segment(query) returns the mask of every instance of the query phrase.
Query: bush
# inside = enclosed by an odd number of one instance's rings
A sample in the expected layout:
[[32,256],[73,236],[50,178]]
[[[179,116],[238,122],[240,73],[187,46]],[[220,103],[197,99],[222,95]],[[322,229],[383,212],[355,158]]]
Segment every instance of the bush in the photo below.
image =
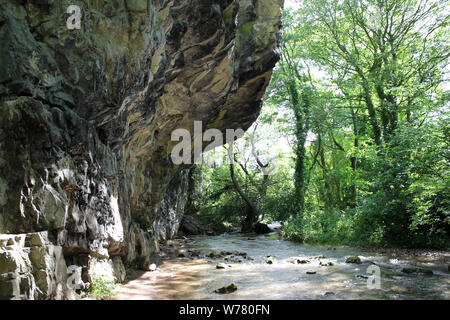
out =
[[114,282],[109,280],[103,275],[97,275],[93,274],[92,281],[89,290],[89,294],[94,298],[98,300],[104,300],[109,299],[112,297],[112,293],[116,286]]

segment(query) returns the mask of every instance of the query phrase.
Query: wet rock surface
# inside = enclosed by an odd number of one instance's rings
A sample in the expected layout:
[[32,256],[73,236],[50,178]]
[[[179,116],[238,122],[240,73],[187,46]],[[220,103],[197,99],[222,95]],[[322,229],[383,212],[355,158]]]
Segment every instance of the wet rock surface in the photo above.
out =
[[287,261],[294,264],[305,264],[310,263],[310,260],[299,258],[289,258]]
[[236,291],[238,288],[236,284],[232,283],[233,284],[230,284],[215,290],[216,293],[223,294],[228,294]]
[[[0,168],[0,233],[14,238],[47,231],[49,243],[30,251],[27,255],[31,260],[21,272],[17,263],[21,259],[4,252],[5,269],[0,272],[0,284],[5,296],[19,299],[72,297],[50,284],[58,274],[40,259],[51,248],[61,248],[63,259],[67,267],[81,268],[83,281],[91,281],[93,267],[99,263],[123,280],[124,266],[147,269],[158,252],[160,240],[171,240],[177,233],[184,210],[188,167],[173,165],[170,155],[177,142],[170,141],[174,129],[185,128],[192,134],[194,121],[202,121],[203,128],[232,129],[247,129],[258,116],[263,95],[278,57],[278,46],[282,0],[260,0],[178,1],[147,0],[125,1],[106,0],[102,1],[87,0],[79,2],[83,16],[80,30],[68,30],[66,24],[68,16],[65,1],[0,1]],[[23,276],[24,289],[41,283],[40,291],[16,293],[18,278],[10,272]],[[21,255],[22,249],[12,249]]]
[[270,256],[266,258],[265,261],[266,264],[273,264],[275,262],[275,258],[271,256]]
[[272,232],[275,231],[271,229],[267,224],[268,223],[261,222],[257,222],[254,227],[254,230],[256,234],[267,234]]
[[207,227],[202,224],[195,216],[191,215],[183,215],[183,216],[178,234],[187,235],[189,236],[194,235],[214,235],[214,232]]
[[357,256],[351,256],[345,259],[347,260],[344,262],[351,264],[360,264],[362,263],[360,258]]

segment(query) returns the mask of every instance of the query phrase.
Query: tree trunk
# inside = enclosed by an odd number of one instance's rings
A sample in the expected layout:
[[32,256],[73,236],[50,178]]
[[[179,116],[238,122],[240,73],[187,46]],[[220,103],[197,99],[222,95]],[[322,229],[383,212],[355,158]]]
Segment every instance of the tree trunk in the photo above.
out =
[[[350,207],[351,206],[353,207],[356,203],[356,197],[357,193],[356,184],[354,180],[356,178],[357,160],[356,156],[353,155],[350,160],[351,160],[351,166],[353,173],[353,179],[351,187]],[[351,113],[353,126],[354,140],[354,146],[357,151],[359,144],[358,134],[359,135],[357,124],[357,120],[356,115],[353,109],[351,109]]]
[[257,208],[243,191],[235,175],[234,168],[234,164],[230,162],[230,173],[233,184],[234,185],[237,192],[247,205],[248,208],[247,215],[243,223],[242,230],[242,232],[249,232],[253,231],[253,227],[255,223],[258,216]]
[[370,90],[370,86],[367,80],[361,70],[357,68],[358,73],[361,79],[364,93],[364,99],[368,110],[370,123],[372,127],[375,142],[378,146],[382,146],[382,132],[380,126],[379,126],[375,108],[371,95]]
[[303,216],[306,186],[305,171],[305,162],[306,154],[305,143],[309,128],[309,114],[311,102],[311,88],[305,86],[300,94],[295,80],[289,80],[289,90],[290,98],[295,117],[295,133],[296,139],[295,156],[296,156],[294,181],[295,179],[295,204],[296,214]]

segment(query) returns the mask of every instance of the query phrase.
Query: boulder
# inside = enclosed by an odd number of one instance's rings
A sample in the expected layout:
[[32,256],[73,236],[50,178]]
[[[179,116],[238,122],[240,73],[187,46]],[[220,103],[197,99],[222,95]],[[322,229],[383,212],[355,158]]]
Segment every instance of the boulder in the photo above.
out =
[[265,263],[268,264],[273,264],[275,260],[274,257],[270,256],[266,258]]
[[185,249],[179,249],[177,255],[179,257],[189,257],[189,252]]
[[211,230],[205,226],[193,215],[184,215],[181,221],[180,229],[179,229],[183,234],[188,235],[204,235],[211,234],[212,230]]
[[238,289],[237,285],[233,283],[230,284],[215,290],[214,292],[216,293],[223,294],[228,294],[234,292]]
[[257,222],[254,227],[254,229],[255,233],[260,234],[265,234],[269,233],[274,232],[267,224],[268,223],[262,222]]
[[205,256],[213,259],[221,258],[223,256],[219,253],[214,251],[212,251],[210,252]]
[[310,260],[303,259],[299,258],[290,258],[287,260],[289,263],[298,264],[305,264],[310,263]]
[[196,249],[188,249],[188,254],[192,257],[198,257],[200,255],[198,250]]
[[220,263],[216,265],[216,269],[226,269],[230,266],[229,265],[222,263]]
[[297,261],[298,264],[306,264],[311,262],[309,260],[299,259]]
[[345,263],[354,264],[361,264],[361,259],[357,256],[351,256],[347,258],[346,257]]

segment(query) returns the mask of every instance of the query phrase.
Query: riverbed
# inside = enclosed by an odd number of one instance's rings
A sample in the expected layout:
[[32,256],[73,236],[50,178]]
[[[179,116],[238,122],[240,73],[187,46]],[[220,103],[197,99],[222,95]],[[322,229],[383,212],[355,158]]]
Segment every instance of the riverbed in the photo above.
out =
[[[135,271],[127,282],[117,287],[114,293],[114,299],[172,299],[223,299],[228,300],[251,299],[285,299],[289,300],[304,299],[450,299],[450,252],[432,252],[410,255],[402,253],[388,252],[348,247],[331,248],[322,246],[300,244],[280,239],[276,233],[258,236],[235,233],[216,236],[197,236],[171,244],[175,256],[165,258],[154,272]],[[215,290],[232,283],[237,284],[238,290],[228,294],[217,294]],[[346,259],[351,256],[359,256],[361,263],[346,263]],[[226,269],[217,269],[217,264],[221,264]],[[381,277],[375,279],[378,270]]]

